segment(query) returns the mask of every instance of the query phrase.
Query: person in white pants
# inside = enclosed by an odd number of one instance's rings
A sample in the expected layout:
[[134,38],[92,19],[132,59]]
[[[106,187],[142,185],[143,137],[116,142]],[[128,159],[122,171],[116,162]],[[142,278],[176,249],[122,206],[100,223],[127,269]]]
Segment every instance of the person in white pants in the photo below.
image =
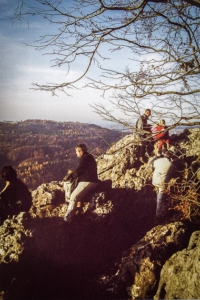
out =
[[75,171],[68,175],[68,180],[73,180],[77,178],[78,176],[78,184],[74,190],[71,194],[66,214],[63,220],[69,223],[71,222],[74,215],[75,215],[77,202],[81,201],[88,193],[95,189],[98,185],[97,164],[93,156],[87,152],[87,148],[84,144],[80,144],[75,147],[76,154],[79,159],[79,163],[78,166]]

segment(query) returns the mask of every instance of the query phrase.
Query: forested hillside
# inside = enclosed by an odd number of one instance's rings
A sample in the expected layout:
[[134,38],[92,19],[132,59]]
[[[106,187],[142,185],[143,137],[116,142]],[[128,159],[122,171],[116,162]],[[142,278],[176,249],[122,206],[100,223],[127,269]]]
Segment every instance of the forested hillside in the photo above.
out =
[[[119,131],[111,130],[92,124],[88,124],[76,122],[59,122],[44,120],[28,120],[21,122],[0,122],[0,168],[4,165],[11,165],[17,169],[18,177],[24,181],[31,190],[35,189],[41,184],[45,182],[50,182],[56,180],[61,180],[65,175],[68,169],[73,169],[77,162],[74,147],[79,143],[84,143],[87,145],[89,152],[93,154],[95,157],[100,155],[106,151],[111,145],[122,137],[122,135]],[[4,183],[1,179],[0,185],[2,189]]]

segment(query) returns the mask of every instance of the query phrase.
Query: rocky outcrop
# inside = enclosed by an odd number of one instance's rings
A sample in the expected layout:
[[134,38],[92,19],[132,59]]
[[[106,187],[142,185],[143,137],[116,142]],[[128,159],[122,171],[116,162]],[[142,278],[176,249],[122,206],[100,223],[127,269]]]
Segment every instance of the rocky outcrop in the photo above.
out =
[[153,298],[158,284],[159,274],[163,264],[171,255],[173,253],[184,247],[183,240],[187,240],[187,234],[186,227],[181,223],[171,223],[164,226],[158,226],[146,233],[145,237],[123,254],[119,267],[115,275],[109,278],[104,277],[104,281],[108,288],[113,291],[114,295],[118,295],[123,299],[142,299]]
[[[99,176],[103,183],[96,192],[86,197],[81,208],[77,208],[76,217],[72,224],[67,224],[62,220],[67,208],[64,195],[63,181],[57,181],[43,184],[32,192],[33,204],[28,214],[21,214],[5,221],[0,228],[1,241],[0,239],[1,288],[0,297],[5,300],[16,299],[122,299],[132,299],[165,298],[163,299],[191,296],[196,296],[199,291],[195,286],[199,275],[198,259],[199,255],[199,240],[195,239],[187,245],[194,228],[189,230],[185,222],[179,222],[181,219],[171,213],[160,225],[156,226],[155,221],[156,194],[151,184],[152,170],[151,161],[153,157],[150,147],[146,164],[142,165],[138,161],[138,145],[134,139],[133,135],[127,135],[97,159]],[[197,184],[199,169],[199,149],[192,149],[199,145],[200,131],[195,129],[178,136],[171,137],[171,148],[181,164],[186,161],[190,169],[185,176],[192,174],[192,180]],[[191,278],[191,285],[178,284],[182,278]],[[112,180],[112,188],[106,185],[106,180]]]
[[21,255],[24,249],[25,241],[26,239],[31,237],[32,235],[32,231],[28,230],[24,227],[24,221],[26,218],[26,214],[22,213],[17,216],[10,219],[5,220],[3,224],[0,228],[0,264],[6,264],[14,262],[18,262]]
[[[68,203],[66,203],[65,199],[65,195],[63,185],[64,187],[64,182],[62,181],[59,182],[55,181],[48,184],[43,184],[36,189],[36,190],[32,192],[32,200],[33,204],[30,210],[30,214],[32,218],[38,217],[41,218],[54,217],[58,217],[63,218],[67,210]],[[99,183],[99,185],[95,192],[88,195],[86,199],[83,199],[82,205],[80,209],[77,209],[77,214],[85,213],[89,211],[93,213],[93,215],[99,216],[103,216],[110,213],[112,210],[112,204],[109,198],[110,186],[109,181],[104,181],[106,182]]]
[[177,141],[176,147],[182,151],[182,153],[185,153],[186,157],[194,157],[194,162],[196,161],[195,159],[196,157],[197,161],[200,155],[200,128],[192,128],[194,129],[189,129],[184,132],[184,133],[180,135],[180,139],[182,136],[182,141]]
[[[129,134],[115,144],[104,154],[97,158],[99,178],[102,180],[112,179],[112,188],[128,188],[137,190],[141,190],[145,185],[151,183],[153,169],[152,168],[151,161],[154,155],[153,150],[153,144],[149,143],[146,154],[146,164],[142,165],[138,161],[138,147],[139,143],[133,134]],[[195,176],[198,176],[200,168],[199,162],[200,136],[200,128],[186,130],[186,131],[178,136],[174,134],[170,139],[170,149],[174,156],[174,160],[176,161],[178,169],[183,170],[183,164],[184,160],[191,168],[191,163],[193,164]]]
[[143,166],[138,162],[138,141],[136,141],[134,136],[135,135],[131,134],[126,136],[119,141],[110,148],[106,153],[97,158],[98,168],[98,172],[100,180],[112,179],[112,188],[127,188],[139,190],[143,187],[145,183],[151,180],[152,174],[152,168],[151,163]]
[[[116,190],[110,192],[110,196],[104,199],[102,193],[95,194],[95,203],[84,212],[77,211],[76,220],[71,224],[66,224],[61,217],[55,216],[49,217],[53,210],[46,214],[40,214],[21,219],[18,216],[6,221],[1,227],[2,231],[2,246],[6,250],[0,261],[4,276],[1,280],[3,282],[2,287],[2,299],[40,299],[66,299],[94,299],[107,297],[107,291],[98,283],[99,279],[103,272],[113,268],[116,261],[120,259],[122,252],[137,241],[146,231],[152,227],[153,216],[155,212],[151,207],[150,203],[144,199],[131,198],[129,194],[125,194],[124,191]],[[51,197],[50,189],[50,185],[44,186],[38,188],[38,193],[46,195],[46,200],[42,202],[42,207],[47,212]],[[144,222],[145,214],[140,213],[142,208],[148,211],[149,217],[148,221]],[[59,189],[59,184],[53,183],[52,187]],[[40,205],[37,203],[36,211],[40,212]]]
[[155,300],[162,299],[200,299],[200,236],[200,231],[195,231],[191,236],[189,243],[187,248],[172,255],[164,265],[161,271],[159,284],[157,292],[154,298]]
[[64,213],[65,213],[67,208],[67,204],[65,202],[64,190],[63,186],[63,182],[55,182],[54,180],[54,182],[43,184],[36,189],[36,190],[32,192],[32,199],[33,205],[30,211],[31,217],[41,217],[39,218],[48,217],[64,217]]

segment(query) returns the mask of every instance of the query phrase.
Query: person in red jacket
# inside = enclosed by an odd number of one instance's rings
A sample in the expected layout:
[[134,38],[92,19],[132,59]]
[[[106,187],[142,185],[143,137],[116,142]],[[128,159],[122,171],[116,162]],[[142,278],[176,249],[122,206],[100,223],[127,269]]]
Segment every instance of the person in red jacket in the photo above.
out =
[[68,208],[66,214],[64,218],[64,221],[71,223],[73,216],[75,215],[77,202],[80,202],[87,194],[95,189],[98,185],[99,181],[98,182],[97,168],[97,164],[93,156],[87,152],[87,148],[84,144],[80,144],[75,147],[76,154],[79,159],[79,163],[77,169],[76,167],[75,171],[68,175],[66,179],[74,181],[72,180],[78,179],[78,183],[76,187],[71,194]]
[[158,151],[161,150],[162,150],[163,146],[168,149],[169,149],[169,134],[167,128],[167,126],[165,124],[165,120],[162,119],[160,122],[161,123],[155,123],[151,128],[152,135],[154,140],[156,143],[156,147]]

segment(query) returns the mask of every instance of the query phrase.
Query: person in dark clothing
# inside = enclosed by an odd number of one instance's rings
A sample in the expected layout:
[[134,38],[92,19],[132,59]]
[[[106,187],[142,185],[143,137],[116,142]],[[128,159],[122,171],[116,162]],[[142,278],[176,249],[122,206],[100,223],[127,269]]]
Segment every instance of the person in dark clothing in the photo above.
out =
[[144,159],[146,147],[147,144],[145,140],[148,136],[150,133],[150,126],[147,122],[151,114],[151,110],[150,109],[146,109],[144,114],[138,118],[137,122],[136,123],[136,130],[141,140],[141,144],[139,148],[139,161],[144,164],[145,163]]
[[30,192],[27,187],[21,180],[17,178],[17,174],[13,167],[9,165],[10,166],[5,166],[3,167],[1,172],[1,176],[6,182],[6,184],[4,188],[0,193],[0,220],[2,224],[5,219],[14,215],[18,215],[21,212],[27,212],[29,211],[32,204],[32,197]]
[[66,214],[63,220],[69,223],[70,223],[72,219],[75,214],[77,202],[81,201],[81,199],[85,197],[88,193],[95,189],[98,185],[97,166],[97,164],[93,156],[87,152],[87,148],[84,144],[80,144],[74,149],[76,150],[76,154],[79,159],[79,163],[78,166],[75,171],[68,175],[67,179],[69,180],[73,180],[78,179],[78,184],[74,190],[71,194],[68,208]]

